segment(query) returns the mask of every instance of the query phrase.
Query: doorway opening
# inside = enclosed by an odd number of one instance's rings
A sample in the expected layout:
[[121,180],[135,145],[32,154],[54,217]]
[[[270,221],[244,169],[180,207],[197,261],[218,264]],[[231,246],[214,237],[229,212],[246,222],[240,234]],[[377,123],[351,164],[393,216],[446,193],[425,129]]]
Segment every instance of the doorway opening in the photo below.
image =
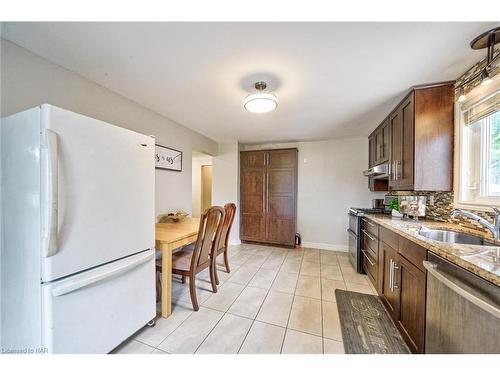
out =
[[205,210],[212,206],[212,156],[205,153],[193,150],[192,157],[192,217],[200,217]]

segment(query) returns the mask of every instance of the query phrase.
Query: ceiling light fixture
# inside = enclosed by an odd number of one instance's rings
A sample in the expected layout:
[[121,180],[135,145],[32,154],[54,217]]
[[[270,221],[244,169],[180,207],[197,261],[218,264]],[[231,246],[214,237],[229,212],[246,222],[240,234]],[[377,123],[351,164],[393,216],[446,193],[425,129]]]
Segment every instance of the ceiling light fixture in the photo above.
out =
[[244,108],[250,112],[257,113],[264,113],[269,112],[273,110],[278,106],[278,102],[277,98],[274,94],[262,92],[266,89],[267,85],[265,82],[261,81],[255,83],[255,88],[260,92],[253,94],[249,95],[245,98],[244,103]]

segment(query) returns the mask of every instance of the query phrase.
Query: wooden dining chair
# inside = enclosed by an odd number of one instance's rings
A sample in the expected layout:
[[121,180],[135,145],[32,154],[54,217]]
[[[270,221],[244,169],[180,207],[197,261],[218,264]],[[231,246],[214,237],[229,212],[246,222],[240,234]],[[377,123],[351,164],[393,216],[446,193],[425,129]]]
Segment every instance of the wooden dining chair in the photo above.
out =
[[[215,263],[218,255],[223,254],[224,263],[227,273],[230,273],[229,261],[228,256],[228,246],[230,233],[232,225],[234,220],[236,209],[236,205],[233,203],[227,203],[224,207],[225,214],[224,219],[221,235],[219,239],[219,243],[217,244],[217,248],[215,256]],[[216,264],[215,265],[215,280],[217,285],[219,285],[219,280],[218,278]]]
[[[172,255],[172,273],[181,276],[184,284],[185,277],[189,277],[189,287],[192,304],[195,311],[199,311],[199,306],[197,301],[195,280],[198,273],[208,268],[210,269],[210,274],[212,289],[214,293],[218,292],[215,280],[215,252],[223,227],[225,213],[223,208],[218,206],[213,206],[205,211],[205,213],[201,216],[197,240],[193,247],[186,247]],[[157,260],[156,265],[157,272],[161,272],[162,262]]]

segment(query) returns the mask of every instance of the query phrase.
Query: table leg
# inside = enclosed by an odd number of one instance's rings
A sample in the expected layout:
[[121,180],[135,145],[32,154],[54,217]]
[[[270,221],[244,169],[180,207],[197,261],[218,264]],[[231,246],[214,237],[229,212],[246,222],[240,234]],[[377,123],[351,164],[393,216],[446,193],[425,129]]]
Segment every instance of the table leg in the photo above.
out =
[[167,245],[162,245],[162,271],[161,282],[162,286],[161,305],[161,314],[163,318],[168,318],[171,314],[171,305],[172,283],[172,249]]

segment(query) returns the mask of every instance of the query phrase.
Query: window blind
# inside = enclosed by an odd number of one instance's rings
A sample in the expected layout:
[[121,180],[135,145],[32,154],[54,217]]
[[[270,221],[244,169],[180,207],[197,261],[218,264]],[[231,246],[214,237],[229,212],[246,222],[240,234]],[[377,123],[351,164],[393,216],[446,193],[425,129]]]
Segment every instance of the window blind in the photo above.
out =
[[483,100],[470,106],[470,107],[463,112],[464,120],[464,124],[467,125],[473,124],[496,112],[500,110],[500,89],[493,94],[487,97]]

